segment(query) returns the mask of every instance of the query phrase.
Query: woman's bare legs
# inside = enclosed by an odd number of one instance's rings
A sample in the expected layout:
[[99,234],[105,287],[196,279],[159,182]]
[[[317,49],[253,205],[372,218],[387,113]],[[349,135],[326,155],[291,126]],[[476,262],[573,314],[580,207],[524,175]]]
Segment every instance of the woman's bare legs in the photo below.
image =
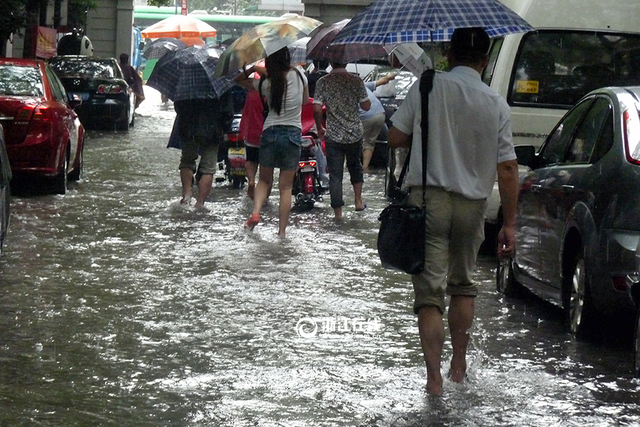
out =
[[292,192],[292,185],[295,174],[295,170],[280,170],[279,179],[279,191],[280,195],[279,208],[279,228],[278,237],[285,237],[285,233],[289,218],[291,208]]

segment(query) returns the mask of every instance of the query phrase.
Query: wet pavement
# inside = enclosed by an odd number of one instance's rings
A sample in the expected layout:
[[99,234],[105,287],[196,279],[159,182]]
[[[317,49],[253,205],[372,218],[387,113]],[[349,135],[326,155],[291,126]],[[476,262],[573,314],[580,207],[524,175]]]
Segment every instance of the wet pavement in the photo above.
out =
[[[469,381],[462,385],[445,382],[445,396],[433,399],[425,394],[425,376],[408,275],[381,269],[375,246],[379,212],[385,207],[383,171],[365,176],[364,197],[369,209],[354,213],[351,187],[345,184],[345,221],[336,225],[327,199],[308,212],[293,212],[286,239],[277,238],[277,193],[264,209],[263,220],[251,234],[241,228],[253,205],[243,191],[221,184],[214,187],[205,212],[179,206],[178,150],[165,148],[174,118],[172,105],[161,106],[158,95],[150,90],[130,132],[90,131],[85,146],[85,177],[63,196],[19,195],[13,198],[10,230],[0,262],[0,426],[567,426],[640,426],[640,382],[632,377],[631,351],[627,343],[604,339],[588,343],[576,342],[563,327],[562,313],[530,296],[506,299],[495,292],[493,259],[483,254],[475,276],[481,285],[469,357]],[[452,351],[446,341],[443,371]]]

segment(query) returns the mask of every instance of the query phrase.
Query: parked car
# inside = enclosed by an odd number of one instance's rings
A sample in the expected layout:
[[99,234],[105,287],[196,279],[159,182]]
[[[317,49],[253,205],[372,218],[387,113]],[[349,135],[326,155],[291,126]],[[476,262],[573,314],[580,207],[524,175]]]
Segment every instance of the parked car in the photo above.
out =
[[507,294],[519,283],[544,299],[563,308],[566,312],[571,332],[579,338],[587,336],[600,315],[625,320],[636,312],[627,292],[626,276],[636,270],[634,257],[640,234],[640,87],[610,87],[594,90],[584,97],[558,122],[537,153],[533,145],[515,147],[519,164],[529,167],[521,176],[517,215],[515,257],[498,267],[497,288]]
[[[581,0],[579,12],[573,2],[552,0],[500,0],[506,5],[521,16],[537,30],[494,38],[489,53],[489,62],[482,74],[483,81],[505,98],[510,106],[512,131],[515,145],[528,144],[540,146],[561,117],[584,95],[596,88],[610,86],[631,86],[640,84],[638,60],[640,51],[640,30],[635,15],[628,12],[639,5],[636,0],[624,0],[606,3],[599,0]],[[494,239],[502,223],[498,187],[496,183],[485,215],[489,233],[485,233],[488,238]]]
[[4,133],[2,126],[0,126],[0,254],[2,254],[4,242],[10,222],[10,183],[12,176],[9,160],[6,151]]
[[102,58],[77,55],[64,55],[51,58],[49,63],[62,82],[68,93],[77,95],[83,102],[76,110],[82,123],[87,127],[106,127],[113,126],[119,130],[127,130],[134,125],[135,95],[132,89],[127,82],[116,58]]
[[636,267],[635,271],[627,275],[627,285],[629,289],[629,294],[636,308],[636,318],[634,332],[634,341],[633,345],[634,353],[634,372],[636,376],[640,376],[640,241],[635,252],[635,265]]
[[67,187],[67,180],[80,180],[83,167],[84,129],[74,110],[81,102],[77,97],[70,97],[53,71],[44,61],[28,59],[0,58],[0,123],[5,130],[6,148],[13,175],[22,174],[34,175],[52,182],[54,193],[65,194]]

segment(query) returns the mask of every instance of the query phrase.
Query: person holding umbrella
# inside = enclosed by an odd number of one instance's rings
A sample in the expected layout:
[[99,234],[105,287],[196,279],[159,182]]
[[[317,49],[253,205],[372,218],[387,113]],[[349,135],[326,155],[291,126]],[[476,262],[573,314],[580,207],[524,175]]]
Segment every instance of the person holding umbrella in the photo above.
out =
[[[427,393],[439,396],[443,391],[441,360],[445,336],[443,314],[445,310],[445,294],[450,295],[448,320],[453,350],[449,373],[451,381],[459,383],[466,379],[466,354],[474,313],[474,303],[479,287],[473,280],[476,257],[484,236],[483,230],[486,201],[492,190],[497,170],[504,220],[499,236],[499,257],[509,256],[515,249],[516,206],[518,194],[518,168],[512,139],[509,107],[502,97],[481,81],[480,74],[488,62],[489,37],[483,27],[457,29],[453,32],[448,57],[450,72],[436,74],[428,98],[427,186],[426,191],[426,234],[425,267],[423,272],[412,276],[415,297],[413,309],[418,316],[419,331],[427,372]],[[409,171],[405,183],[410,186],[409,203],[422,207],[422,159],[421,102],[420,83],[416,82],[391,120],[393,124],[388,135],[388,143],[392,148],[407,147],[411,152]]]
[[[300,155],[301,133],[302,128],[301,121],[302,105],[309,102],[307,78],[290,63],[290,53],[287,47],[283,47],[265,58],[265,68],[254,66],[246,70],[237,77],[237,82],[250,90],[257,90],[265,97],[267,114],[263,127],[259,152],[260,177],[254,193],[254,206],[252,214],[245,223],[245,227],[252,230],[260,221],[260,210],[272,190],[274,169],[279,167],[279,225],[278,236],[285,237],[291,208],[292,186]],[[261,75],[260,79],[250,79],[250,73],[257,72]]]

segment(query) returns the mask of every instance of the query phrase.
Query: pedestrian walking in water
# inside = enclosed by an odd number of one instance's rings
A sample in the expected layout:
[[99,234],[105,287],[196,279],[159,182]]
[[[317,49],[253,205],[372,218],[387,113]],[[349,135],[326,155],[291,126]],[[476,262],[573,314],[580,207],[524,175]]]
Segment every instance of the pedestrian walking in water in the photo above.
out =
[[371,104],[370,110],[366,111],[360,108],[359,113],[363,126],[363,137],[362,164],[364,172],[369,172],[369,165],[372,158],[378,136],[384,127],[386,117],[384,107],[374,92],[377,87],[384,85],[396,77],[396,73],[390,73],[375,81],[365,83],[365,87],[367,91]]
[[[238,83],[250,90],[259,91],[265,98],[268,111],[263,127],[262,135],[260,140],[259,161],[260,166],[258,183],[255,190],[253,211],[244,227],[252,230],[260,221],[260,212],[273,187],[274,168],[279,168],[279,237],[285,237],[291,208],[293,179],[298,166],[300,155],[301,133],[301,117],[302,105],[308,103],[308,90],[306,77],[296,67],[291,67],[289,50],[285,47],[268,56],[265,61],[265,68],[252,66],[237,78]],[[261,76],[260,80],[248,78],[252,72],[258,72]]]
[[125,79],[135,94],[136,98],[135,107],[136,109],[145,98],[143,90],[143,83],[141,78],[138,74],[136,70],[129,64],[129,54],[123,53],[119,55],[120,62],[119,64],[124,75]]
[[260,140],[264,123],[264,112],[262,99],[257,91],[251,89],[247,94],[245,103],[242,112],[242,116],[239,128],[244,140],[246,156],[245,169],[248,183],[247,194],[249,198],[254,199],[256,177],[259,163],[259,152]]
[[[366,207],[362,200],[363,171],[361,162],[363,133],[363,126],[358,111],[358,107],[368,111],[372,105],[363,82],[358,76],[350,74],[346,69],[346,65],[333,62],[331,71],[317,81],[314,99],[314,116],[319,138],[325,140],[326,155],[329,172],[329,183],[331,206],[334,210],[335,220],[341,220],[344,203],[342,186],[343,180],[345,157],[355,196],[355,211],[362,211]],[[326,105],[326,129],[323,125],[323,105]]]
[[[181,150],[181,158],[179,166],[182,189],[182,197],[179,203],[188,205],[192,198],[192,189],[196,172],[199,178],[197,180],[198,191],[195,206],[198,210],[203,208],[212,188],[213,176],[217,169],[218,148],[224,134],[230,127],[233,116],[233,97],[230,89],[217,99],[192,99],[175,101],[174,106]],[[201,157],[197,165],[198,157]]]
[[[443,392],[441,361],[445,336],[443,315],[445,311],[445,294],[450,296],[448,318],[453,354],[448,374],[453,382],[462,383],[466,377],[466,354],[474,313],[474,302],[479,288],[472,278],[479,248],[484,238],[483,231],[486,200],[491,193],[497,171],[504,221],[498,237],[499,243],[498,256],[508,256],[515,248],[514,231],[518,190],[518,170],[512,139],[509,108],[504,99],[481,81],[480,74],[488,60],[489,37],[482,28],[464,28],[453,32],[448,57],[450,72],[436,74],[429,98],[428,118],[429,122],[426,201],[426,246],[424,271],[412,277],[415,294],[414,311],[418,316],[419,332],[427,370],[427,393],[437,395]],[[410,186],[410,203],[422,207],[422,164],[421,97],[418,80],[411,88],[403,103],[393,116],[388,141],[392,148],[411,147],[409,171],[405,182]]]

